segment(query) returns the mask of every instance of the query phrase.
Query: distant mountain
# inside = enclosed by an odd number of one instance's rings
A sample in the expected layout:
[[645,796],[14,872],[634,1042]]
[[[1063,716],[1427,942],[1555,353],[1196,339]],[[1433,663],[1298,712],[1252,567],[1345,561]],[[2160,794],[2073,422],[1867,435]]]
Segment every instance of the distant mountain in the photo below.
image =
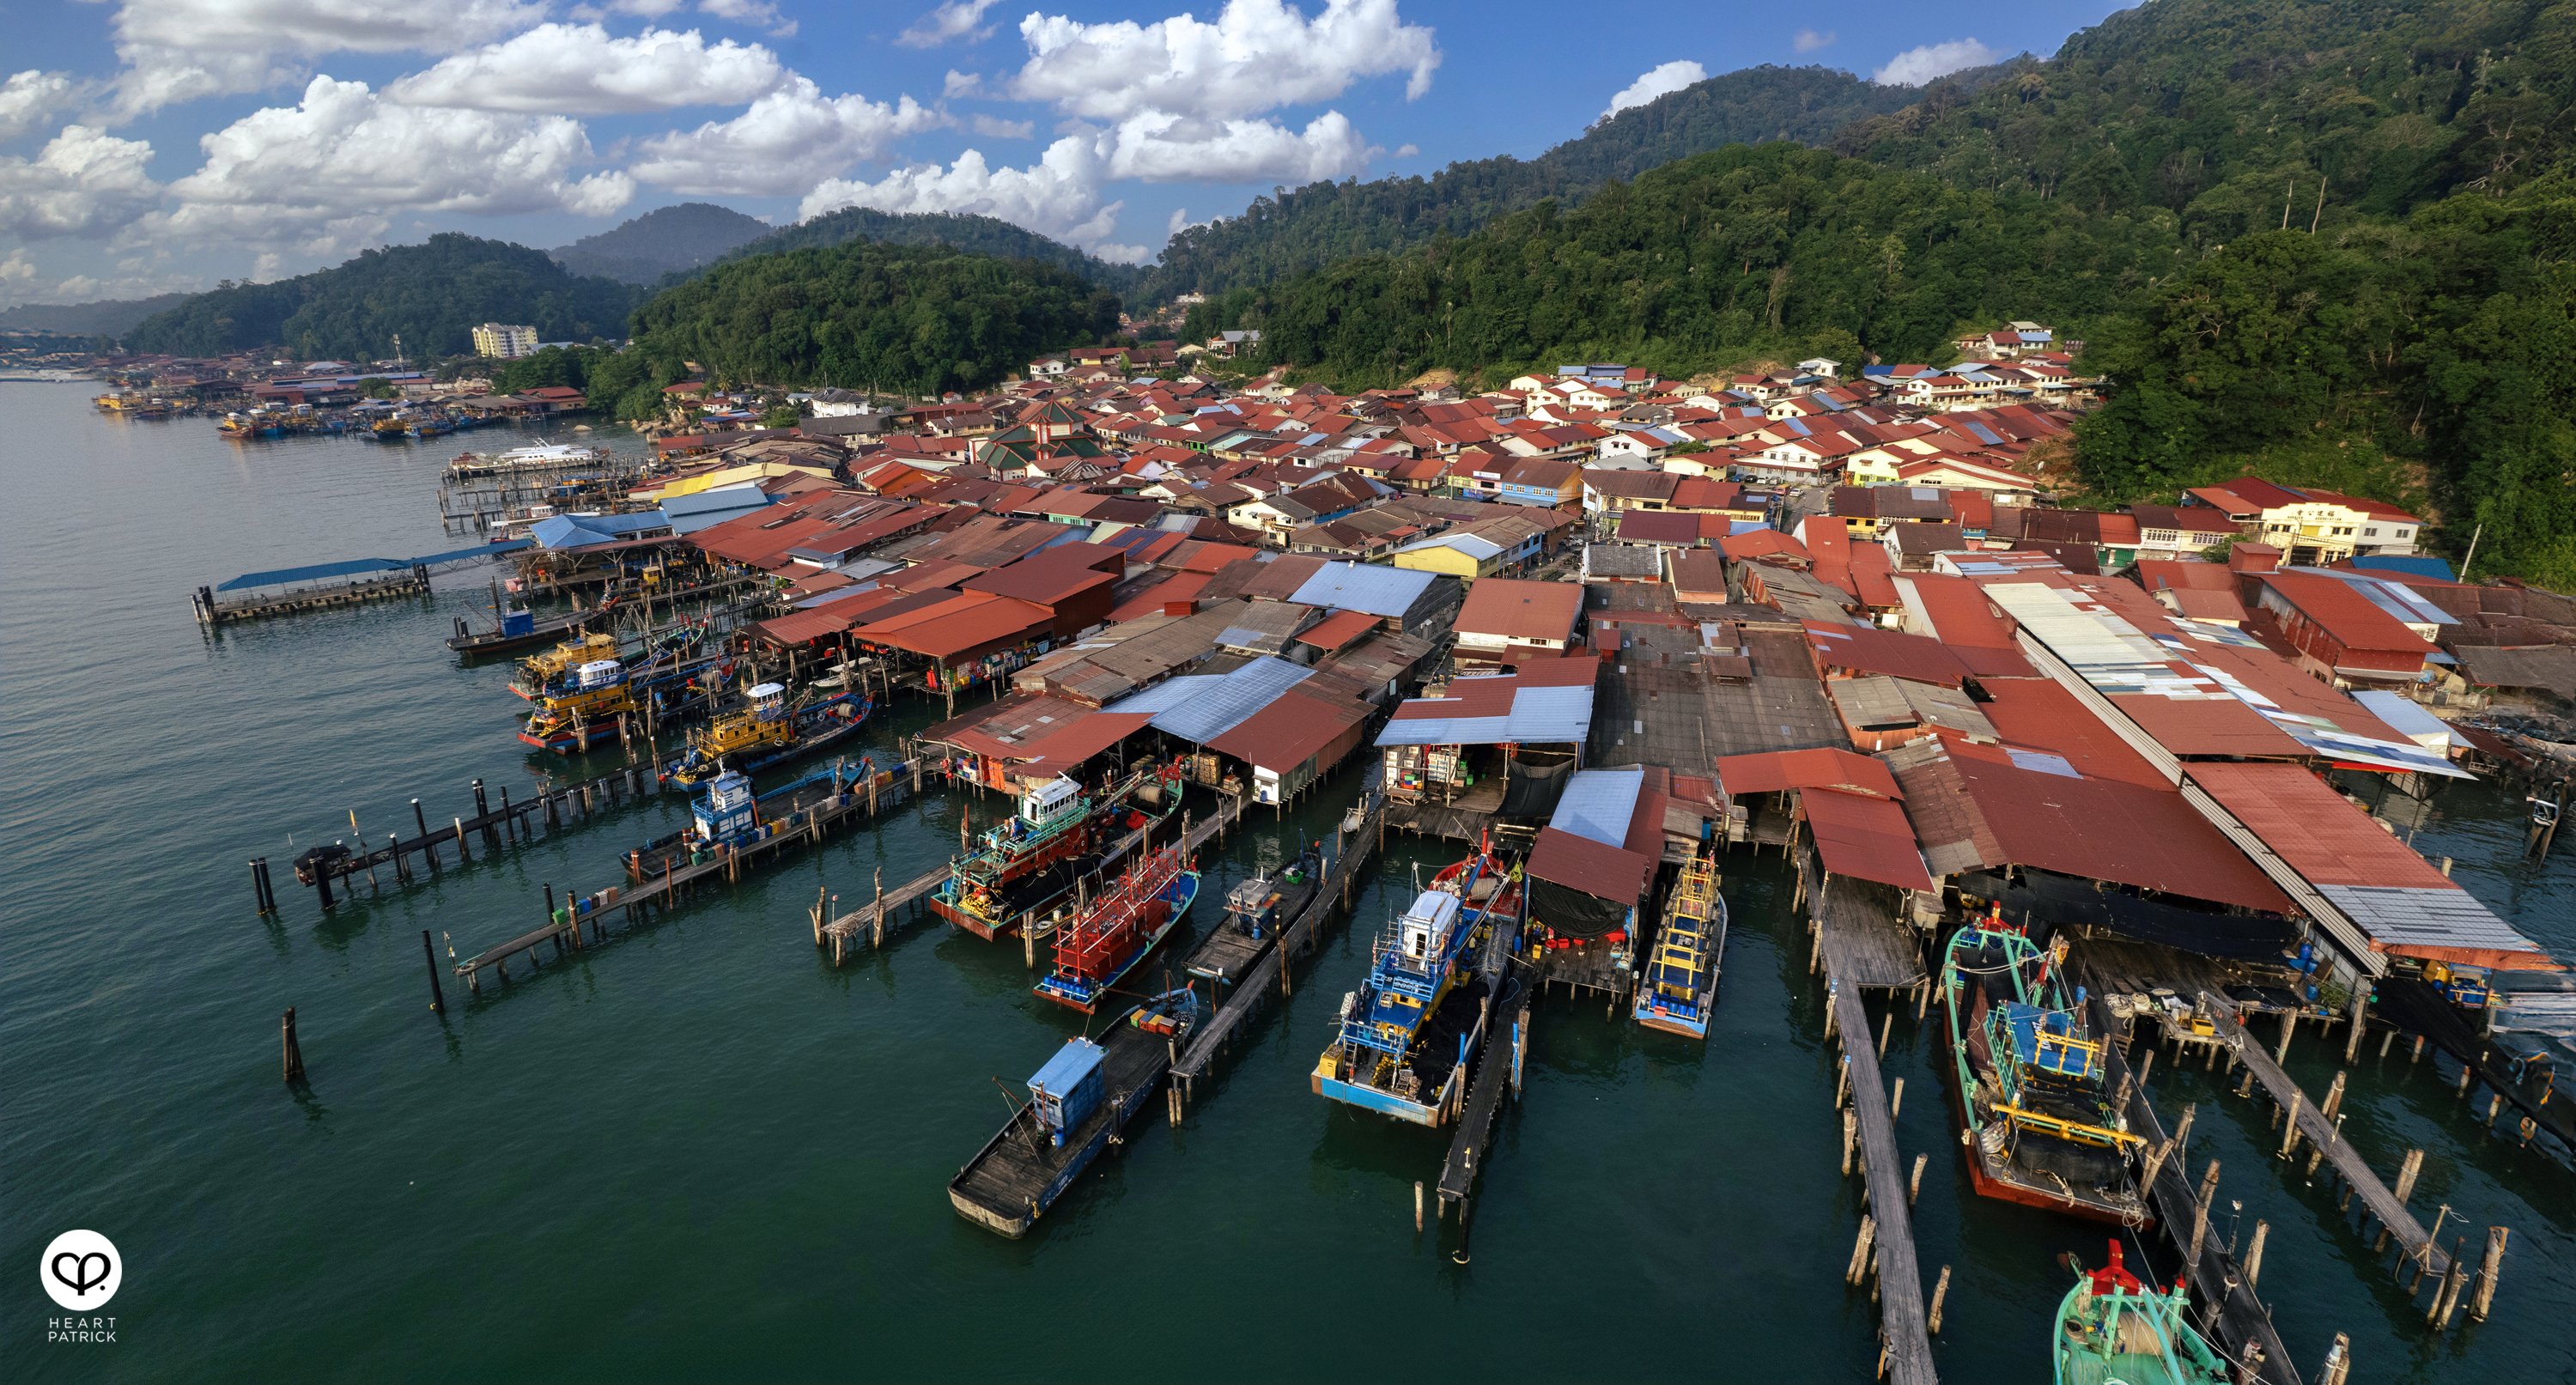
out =
[[194,295],[174,293],[136,300],[109,300],[69,305],[29,304],[0,310],[0,332],[47,332],[79,336],[120,335],[150,316],[179,306]]
[[859,206],[832,211],[768,234],[734,249],[722,258],[732,260],[799,249],[836,246],[855,240],[915,246],[937,245],[971,253],[1037,260],[1056,264],[1100,286],[1124,293],[1145,275],[1140,267],[1108,263],[1087,253],[999,219],[977,215],[949,213],[891,214]]
[[[1782,141],[1818,146],[1852,123],[1919,103],[1924,88],[1875,85],[1848,73],[1816,66],[1793,68],[1766,65],[1723,73],[1597,122],[1582,135],[1527,161],[1507,156],[1453,163],[1433,175],[1313,184],[1255,200],[1242,214],[1184,230],[1173,237],[1133,300],[1151,305],[1188,292],[1215,294],[1288,279],[1350,255],[1401,252],[1441,235],[1463,236],[1492,218],[1553,197],[1569,207],[1613,179],[1631,180],[1652,167],[1731,144]],[[1943,82],[1964,94],[2006,70],[2000,65],[1953,74]]]
[[625,336],[628,316],[649,294],[608,278],[575,276],[538,249],[447,232],[418,245],[369,250],[335,268],[271,283],[219,289],[154,315],[122,335],[129,350],[203,356],[273,344],[303,358],[377,359],[392,356],[398,334],[404,354],[416,360],[468,353],[471,327],[488,320],[534,325],[541,339],[583,340]]
[[709,264],[742,244],[771,233],[770,224],[728,208],[700,201],[656,209],[609,230],[547,252],[575,275],[600,276],[635,284],[654,285],[666,274]]

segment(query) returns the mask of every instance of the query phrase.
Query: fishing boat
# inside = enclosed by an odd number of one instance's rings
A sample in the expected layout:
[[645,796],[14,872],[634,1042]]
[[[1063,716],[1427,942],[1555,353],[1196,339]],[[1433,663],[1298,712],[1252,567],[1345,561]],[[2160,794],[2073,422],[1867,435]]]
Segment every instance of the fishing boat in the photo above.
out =
[[1190,975],[1225,983],[1237,983],[1273,948],[1281,932],[1304,911],[1319,889],[1326,873],[1320,849],[1310,845],[1294,860],[1269,873],[1239,883],[1226,893],[1224,917],[1192,954],[1185,967]]
[[2134,1226],[2149,1222],[2135,1167],[2144,1139],[2128,1132],[2107,1091],[2107,1044],[2089,1034],[2080,986],[2069,997],[2059,970],[2065,946],[2044,950],[2019,928],[2002,920],[1999,909],[1954,933],[1943,955],[1942,992],[1950,1032],[1955,1093],[1973,1187],[1981,1196]]
[[558,695],[539,699],[518,736],[523,743],[561,755],[585,752],[592,744],[616,737],[620,716],[639,710],[621,663],[611,658],[578,665],[572,687]]
[[1443,870],[1374,944],[1371,970],[1359,989],[1344,996],[1336,1039],[1322,1054],[1310,1080],[1316,1094],[1417,1124],[1440,1126],[1462,1098],[1472,1061],[1484,1039],[1493,979],[1472,963],[1477,946],[1501,929],[1508,943],[1516,936],[1523,891],[1521,878],[1481,845],[1478,853]]
[[1169,1067],[1169,1056],[1205,1017],[1208,1007],[1188,988],[1156,996],[1130,1010],[1096,1042],[1086,1037],[1070,1038],[1028,1082],[1029,1098],[948,1184],[952,1206],[967,1219],[1008,1238],[1022,1237],[1134,1117]]
[[1198,892],[1200,877],[1185,855],[1186,830],[1181,840],[1131,861],[1113,885],[1078,910],[1069,922],[1058,928],[1054,969],[1032,989],[1037,996],[1088,1014],[1096,1012],[1122,979],[1144,960],[1186,915]]
[[664,785],[693,786],[733,769],[750,774],[823,749],[855,735],[874,707],[871,698],[845,693],[803,706],[788,707],[784,684],[764,683],[748,689],[749,704],[741,710],[717,715],[709,726],[692,734],[685,755],[662,772],[660,779]]
[[564,678],[580,665],[619,657],[620,640],[610,632],[588,632],[558,644],[554,648],[523,658],[512,680],[511,689],[518,696],[531,700],[558,691]]
[[964,850],[949,875],[928,898],[934,914],[988,941],[1015,933],[1023,916],[1046,913],[1074,892],[1076,881],[1099,868],[1098,850],[1118,831],[1138,831],[1166,822],[1179,808],[1184,790],[1180,765],[1140,761],[1124,778],[1088,795],[1077,781],[1062,775],[1023,792],[1016,816],[971,841],[961,840]]
[[1644,1027],[1702,1040],[1706,1038],[1724,951],[1728,914],[1711,858],[1696,853],[1675,882],[1636,991],[1632,1016]]
[[2225,1360],[2191,1325],[2187,1289],[2180,1278],[2164,1293],[2125,1270],[2120,1242],[2109,1241],[2109,1262],[2103,1269],[2087,1271],[2075,1265],[2076,1281],[2059,1306],[2053,1347],[2056,1385],[2226,1385],[2233,1378]]

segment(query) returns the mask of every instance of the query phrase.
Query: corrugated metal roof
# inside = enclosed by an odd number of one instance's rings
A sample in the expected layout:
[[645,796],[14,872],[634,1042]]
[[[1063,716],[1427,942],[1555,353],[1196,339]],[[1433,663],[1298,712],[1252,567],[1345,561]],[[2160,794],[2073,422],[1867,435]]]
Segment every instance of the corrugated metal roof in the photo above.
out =
[[1405,615],[1432,584],[1442,579],[1439,574],[1375,565],[1344,563],[1328,563],[1299,587],[1291,599],[1304,604],[1365,611],[1380,617]]
[[1906,889],[1929,890],[1935,888],[1903,808],[1894,801],[1831,790],[1816,790],[1801,796],[1812,836],[1827,872],[1874,881]]
[[2281,569],[2282,573],[2333,578],[2349,584],[2359,594],[2398,621],[2413,624],[2458,624],[2457,618],[2426,601],[2405,583],[2374,577],[2364,572],[2302,567]]
[[1553,828],[1611,846],[1624,846],[1644,782],[1642,765],[1617,769],[1576,771],[1570,779],[1550,821]]
[[[2319,892],[2373,937],[2388,952],[2438,955],[2461,951],[2549,956],[2543,947],[2520,934],[2467,892],[2457,888],[2372,887],[2345,885],[2318,885]],[[2500,957],[2483,961],[2483,965],[2531,966],[2524,958]]]
[[[1419,699],[1406,703],[1377,739],[1377,745],[1476,744],[1551,744],[1583,741],[1588,735],[1594,693],[1593,684],[1540,686],[1512,685],[1508,710],[1500,714],[1444,715],[1438,710],[1443,702],[1459,701],[1460,686],[1480,680],[1460,679],[1452,682],[1449,699]],[[1430,708],[1429,712],[1405,715],[1407,709]],[[1567,661],[1579,666],[1589,661]],[[1468,710],[1462,701],[1458,711]]]
[[1192,743],[1205,744],[1260,712],[1287,689],[1313,675],[1314,670],[1271,658],[1259,658],[1221,675],[1195,675],[1173,678],[1103,709],[1120,713],[1152,712],[1152,726]]

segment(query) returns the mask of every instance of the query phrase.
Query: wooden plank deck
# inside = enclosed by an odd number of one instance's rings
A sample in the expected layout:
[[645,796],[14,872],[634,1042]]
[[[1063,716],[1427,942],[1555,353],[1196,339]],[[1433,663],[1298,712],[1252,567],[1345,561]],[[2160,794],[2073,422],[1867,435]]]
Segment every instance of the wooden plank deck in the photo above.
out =
[[1868,930],[1853,927],[1833,928],[1823,914],[1816,914],[1836,1027],[1849,1074],[1853,1106],[1857,1119],[1880,1284],[1881,1330],[1888,1378],[1900,1385],[1931,1385],[1937,1377],[1930,1351],[1923,1286],[1911,1230],[1906,1168],[1896,1147],[1891,1100],[1879,1069],[1868,1019],[1860,994],[1863,983],[1852,952]]
[[1799,856],[1801,872],[1807,882],[1824,881],[1821,892],[1809,885],[1809,911],[1829,951],[1837,951],[1841,959],[1835,973],[1848,986],[1905,990],[1923,984],[1929,974],[1915,930],[1896,913],[1895,892],[1889,887],[1850,878],[1825,875],[1811,849]]
[[1374,804],[1354,834],[1339,836],[1330,855],[1325,883],[1297,918],[1282,930],[1279,945],[1271,949],[1223,1000],[1214,1016],[1202,1026],[1174,1069],[1175,1079],[1184,1084],[1184,1093],[1207,1070],[1231,1034],[1275,992],[1285,994],[1293,978],[1282,970],[1293,958],[1311,950],[1321,926],[1335,916],[1345,898],[1355,890],[1357,874],[1376,853],[1383,830],[1384,804]]
[[2432,1241],[2416,1218],[2401,1204],[2316,1107],[2274,1061],[2268,1051],[2236,1021],[2232,1003],[2224,997],[2203,991],[2198,998],[2222,1039],[2275,1101],[2285,1106],[2295,1104],[2300,1133],[2358,1193],[2372,1216],[2396,1238],[2403,1250],[2403,1262],[2423,1264],[2428,1275],[2437,1276],[2448,1271],[2451,1260]]
[[1117,1144],[1119,1130],[1141,1109],[1148,1094],[1168,1071],[1171,1046],[1166,1038],[1121,1023],[1100,1036],[1105,1097],[1098,1111],[1055,1146],[1039,1125],[1033,1103],[1025,1103],[950,1184],[951,1199],[965,1212],[970,1203],[978,1221],[1004,1234],[1017,1235],[1040,1217],[1051,1200],[1064,1196],[1061,1184],[1079,1160],[1093,1156],[1098,1143]]
[[[2301,1385],[2299,1377],[2264,1305],[2244,1280],[2242,1269],[2219,1238],[2205,1237],[2199,1262],[2187,1267],[2195,1302],[2202,1307],[2207,1330],[2214,1332],[2231,1361],[2243,1362],[2249,1343],[2260,1348],[2259,1379],[2267,1385]],[[2188,1256],[2196,1202],[2187,1150],[2175,1150],[2162,1161],[2149,1194],[2159,1225],[2182,1256]],[[2162,1147],[2168,1137],[2145,1085],[2132,1082],[2124,1043],[2107,1043],[2106,1081],[2114,1089],[2131,1093],[2126,1113],[2130,1131],[2147,1139],[2150,1151]],[[2125,1032],[2104,998],[2098,995],[2089,1002],[2096,1031],[2110,1036]]]
[[1469,1195],[1488,1148],[1493,1123],[1506,1093],[1516,1089],[1535,987],[1517,974],[1520,969],[1506,961],[1502,973],[1510,979],[1488,1024],[1484,1044],[1437,1188],[1442,1203],[1463,1202]]

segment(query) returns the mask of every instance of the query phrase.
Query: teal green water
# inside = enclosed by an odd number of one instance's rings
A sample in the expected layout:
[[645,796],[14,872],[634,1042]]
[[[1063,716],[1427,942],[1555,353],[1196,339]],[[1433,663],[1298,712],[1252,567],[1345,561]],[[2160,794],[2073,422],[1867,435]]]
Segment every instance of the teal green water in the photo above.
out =
[[[1451,1263],[1454,1226],[1415,1237],[1412,1185],[1437,1180],[1443,1137],[1329,1106],[1306,1090],[1334,1008],[1365,966],[1366,936],[1444,849],[1394,839],[1355,912],[1202,1089],[1184,1128],[1149,1122],[1020,1243],[973,1228],[950,1211],[943,1185],[1001,1122],[1006,1098],[1080,1020],[1032,998],[1018,952],[924,925],[836,972],[816,955],[803,911],[819,884],[855,903],[877,866],[899,880],[945,858],[960,804],[937,789],[889,820],[528,978],[428,1011],[421,929],[474,951],[539,921],[539,890],[615,883],[617,853],[677,821],[679,805],[630,810],[324,916],[282,863],[313,840],[407,828],[413,795],[437,818],[469,811],[472,777],[520,790],[560,764],[524,756],[498,668],[458,669],[437,640],[482,597],[481,571],[450,575],[434,599],[200,633],[184,593],[235,573],[308,561],[440,551],[434,476],[456,447],[293,439],[229,445],[203,419],[141,424],[93,417],[86,387],[5,386],[7,531],[0,543],[0,825],[0,1222],[0,1367],[10,1379],[1126,1379],[1173,1364],[1217,1379],[1867,1379],[1876,1310],[1838,1282],[1856,1224],[1857,1187],[1837,1177],[1831,1064],[1778,858],[1724,860],[1734,924],[1716,1030],[1702,1049],[1555,997],[1537,1022],[1526,1100],[1506,1112],[1477,1197],[1472,1265]],[[2436,1066],[2400,1057],[2358,1068],[2347,1132],[2384,1169],[2414,1144],[2431,1151],[2416,1205],[2516,1231],[2494,1321],[2432,1338],[2334,1213],[2330,1192],[2263,1158],[2265,1115],[2183,1074],[2159,1075],[2165,1108],[2201,1102],[2193,1158],[2225,1161],[2222,1196],[2273,1227],[2262,1284],[2304,1375],[2338,1330],[2354,1334],[2359,1380],[2514,1381],[2576,1378],[2576,1206],[2565,1165],[2483,1133]],[[1952,1380],[2047,1379],[2046,1318],[2064,1289],[2059,1252],[2103,1258],[2097,1230],[1966,1196],[1923,1026],[1898,1019],[1887,1068],[1907,1082],[1899,1144],[1933,1155],[1917,1216],[1924,1275],[1955,1269],[1939,1363]],[[2576,852],[2539,871],[2513,864],[2510,804],[2475,789],[2418,845],[2459,859],[2462,882],[2564,954],[2576,953]],[[49,1346],[34,1265],[50,1238],[75,1226],[106,1233],[126,1257],[115,1345]],[[1349,775],[1300,814],[1255,824],[1204,860],[1213,901],[1263,850],[1331,827],[1358,781]],[[280,1085],[277,1018],[297,1005],[310,1095]],[[244,861],[271,857],[284,915],[255,918]],[[2290,1067],[2320,1092],[2335,1055],[2304,1043]],[[934,716],[911,701],[873,731],[877,746]]]

